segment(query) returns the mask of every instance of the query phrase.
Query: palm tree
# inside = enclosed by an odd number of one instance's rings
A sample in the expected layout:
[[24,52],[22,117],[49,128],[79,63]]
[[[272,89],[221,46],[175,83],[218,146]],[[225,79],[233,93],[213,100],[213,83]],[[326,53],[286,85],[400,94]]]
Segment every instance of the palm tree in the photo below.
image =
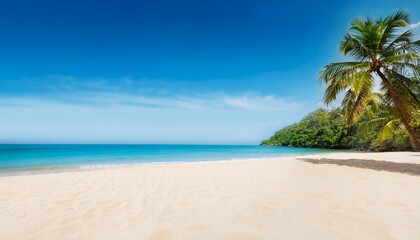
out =
[[420,150],[420,132],[410,126],[414,112],[418,110],[420,105],[418,90],[420,82],[420,59],[419,54],[420,40],[414,40],[414,33],[409,29],[407,30],[409,19],[408,13],[400,11],[386,18],[373,21],[369,19],[364,20],[356,19],[351,22],[349,30],[340,43],[340,51],[343,55],[352,57],[354,61],[332,63],[327,65],[321,70],[319,79],[327,85],[324,96],[324,103],[329,104],[336,99],[339,93],[345,91],[344,98],[342,104],[347,113],[347,120],[350,125],[366,112],[366,110],[375,97],[374,89],[375,75],[380,83],[383,103],[392,108],[397,114],[408,133],[414,149]]

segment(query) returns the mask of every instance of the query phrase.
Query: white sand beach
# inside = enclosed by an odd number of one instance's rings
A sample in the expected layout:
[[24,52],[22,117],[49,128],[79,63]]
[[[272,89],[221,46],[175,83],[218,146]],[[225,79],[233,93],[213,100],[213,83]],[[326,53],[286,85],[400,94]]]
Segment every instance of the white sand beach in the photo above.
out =
[[[129,240],[134,239],[230,239],[234,240],[263,239],[364,239],[376,240],[393,239],[420,240],[420,177],[407,174],[326,164],[314,164],[291,158],[280,159],[246,160],[219,162],[148,165],[130,168],[20,176],[0,177],[0,239],[8,240],[43,239]],[[346,153],[322,155],[313,157],[372,159],[420,164],[420,153],[399,152],[395,153]]]

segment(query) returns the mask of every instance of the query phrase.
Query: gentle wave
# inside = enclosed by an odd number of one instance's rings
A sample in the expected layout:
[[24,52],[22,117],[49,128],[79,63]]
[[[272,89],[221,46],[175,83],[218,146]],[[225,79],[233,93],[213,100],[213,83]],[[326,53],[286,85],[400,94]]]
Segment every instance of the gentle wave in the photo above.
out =
[[145,162],[127,163],[105,164],[86,165],[76,166],[55,167],[35,168],[10,169],[6,170],[0,170],[0,177],[23,175],[29,175],[50,174],[57,173],[76,172],[91,171],[102,170],[119,169],[140,167],[149,166],[176,164],[188,164],[205,163],[224,162],[239,161],[260,160],[277,159],[279,160],[293,157],[297,157],[294,155],[288,155],[290,156],[272,157],[248,158],[236,158],[220,160],[212,160],[190,161],[182,161],[160,162]]
[[185,162],[231,161],[233,160],[256,159],[273,158],[313,154],[331,152],[331,150],[299,148],[238,145],[32,145],[0,145],[0,175],[10,175],[10,171],[14,176],[17,172],[30,173],[43,173],[73,171],[82,171],[121,168],[141,166],[149,164],[163,164]]

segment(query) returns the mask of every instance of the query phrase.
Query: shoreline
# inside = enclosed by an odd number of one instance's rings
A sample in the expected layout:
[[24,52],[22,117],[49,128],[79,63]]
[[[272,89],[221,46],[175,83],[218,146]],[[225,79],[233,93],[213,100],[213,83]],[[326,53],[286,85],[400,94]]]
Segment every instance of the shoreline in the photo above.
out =
[[[416,154],[420,159],[420,152],[395,152],[375,152],[357,151],[347,150],[349,151],[308,154],[293,154],[276,157],[261,157],[239,158],[215,160],[206,160],[184,161],[173,161],[151,162],[141,162],[119,163],[112,163],[79,165],[59,166],[28,168],[0,169],[0,178],[4,177],[36,175],[51,174],[57,174],[71,172],[80,172],[95,171],[130,168],[135,168],[153,165],[181,164],[194,163],[212,163],[236,161],[259,161],[270,160],[299,159],[307,158],[312,159],[319,160],[322,158],[339,158],[347,159],[351,156],[355,158],[357,154],[364,154],[384,155],[403,153],[404,154]],[[384,161],[382,159],[376,158],[374,159],[365,159],[368,160]],[[406,162],[407,163],[413,163],[413,160]]]
[[[242,161],[256,161],[277,159],[278,160],[284,159],[306,157],[311,156],[315,156],[312,154],[292,154],[276,157],[261,157],[239,158],[226,159],[214,160],[204,160],[184,161],[180,161],[142,162],[118,163],[90,164],[84,165],[54,166],[48,167],[26,168],[0,169],[0,177],[18,176],[33,175],[52,174],[56,174],[70,172],[77,172],[98,171],[102,170],[115,169],[134,168],[147,166],[152,165],[182,164],[195,163],[215,163],[219,162]],[[320,154],[316,154],[317,157]],[[330,153],[324,153],[327,154],[332,154]]]
[[135,144],[129,145],[109,144],[111,145],[97,144],[93,145],[43,144],[3,145],[0,144],[0,172],[6,173],[6,175],[23,174],[18,172],[26,172],[31,175],[31,171],[40,172],[53,172],[83,170],[101,168],[115,168],[148,163],[198,162],[207,161],[235,160],[239,159],[262,158],[295,156],[326,152],[335,152],[335,150],[311,149],[285,148],[263,147],[255,145],[162,145],[155,145]]

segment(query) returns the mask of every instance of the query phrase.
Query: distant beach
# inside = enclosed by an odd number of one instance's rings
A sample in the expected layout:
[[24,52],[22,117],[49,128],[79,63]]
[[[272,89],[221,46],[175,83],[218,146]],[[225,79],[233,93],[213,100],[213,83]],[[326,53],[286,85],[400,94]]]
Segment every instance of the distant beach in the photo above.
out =
[[420,176],[375,169],[344,166],[334,164],[316,164],[303,160],[308,158],[312,161],[350,159],[412,164],[420,165],[420,155],[414,152],[394,152],[390,153],[327,153],[278,158],[214,162],[196,162],[169,164],[150,164],[127,168],[33,175],[0,177],[0,239],[16,240],[29,239],[84,239],[88,240],[125,239],[326,239],[393,239],[416,240],[420,237],[420,187]]

